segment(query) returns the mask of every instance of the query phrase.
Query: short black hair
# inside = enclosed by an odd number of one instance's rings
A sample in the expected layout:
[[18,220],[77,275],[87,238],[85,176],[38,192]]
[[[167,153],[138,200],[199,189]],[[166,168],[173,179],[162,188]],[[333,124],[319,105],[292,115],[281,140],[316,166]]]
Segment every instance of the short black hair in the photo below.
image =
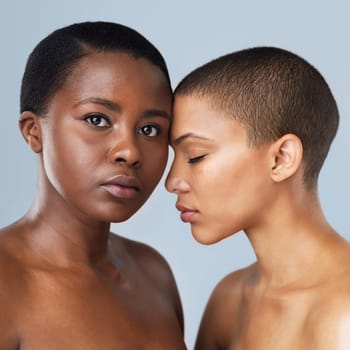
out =
[[195,95],[204,99],[216,110],[241,122],[247,129],[249,146],[258,147],[263,144],[277,139],[288,133],[294,134],[300,138],[303,146],[304,180],[305,184],[311,187],[316,186],[318,175],[329,150],[331,143],[337,132],[339,121],[339,116],[336,102],[328,85],[320,73],[308,62],[292,52],[274,47],[256,47],[235,52],[218,58],[194,70],[181,81],[175,90],[175,95]]
[[163,73],[170,87],[170,80],[166,64],[164,58],[155,46],[143,36],[135,30],[123,25],[115,23],[98,21],[100,22],[85,22],[73,24],[55,31],[39,42],[30,55],[28,59],[22,81],[21,89],[20,106],[21,113],[25,111],[31,111],[39,115],[44,115],[50,99],[64,83],[67,77],[74,67],[77,62],[83,57],[95,52],[114,51],[118,51],[127,53],[137,58],[144,58],[160,69]]

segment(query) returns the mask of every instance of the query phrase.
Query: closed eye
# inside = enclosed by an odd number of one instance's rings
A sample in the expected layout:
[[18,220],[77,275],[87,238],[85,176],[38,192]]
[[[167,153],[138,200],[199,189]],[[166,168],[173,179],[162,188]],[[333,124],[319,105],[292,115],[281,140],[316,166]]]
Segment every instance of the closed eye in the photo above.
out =
[[196,157],[190,158],[188,159],[188,163],[191,164],[196,163],[200,161],[206,157],[206,154]]
[[145,125],[139,128],[137,131],[140,134],[149,137],[154,137],[159,135],[161,131],[161,128],[158,126],[147,124],[149,125]]
[[94,113],[89,115],[84,118],[85,121],[93,126],[100,128],[104,128],[110,126],[110,122],[108,118],[105,116],[99,113]]

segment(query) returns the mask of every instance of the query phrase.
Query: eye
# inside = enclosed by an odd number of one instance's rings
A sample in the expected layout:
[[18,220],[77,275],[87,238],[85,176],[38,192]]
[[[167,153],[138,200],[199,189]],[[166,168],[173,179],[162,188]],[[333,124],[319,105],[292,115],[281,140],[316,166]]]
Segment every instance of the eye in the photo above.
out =
[[110,125],[108,118],[101,114],[97,114],[91,114],[84,118],[88,123],[92,125],[97,127],[102,128],[106,127]]
[[152,125],[147,125],[140,127],[137,132],[142,135],[150,137],[154,137],[158,135],[159,135],[160,131],[161,131],[159,127]]
[[191,158],[188,159],[188,163],[191,164],[196,163],[202,160],[207,155],[205,154],[203,155]]

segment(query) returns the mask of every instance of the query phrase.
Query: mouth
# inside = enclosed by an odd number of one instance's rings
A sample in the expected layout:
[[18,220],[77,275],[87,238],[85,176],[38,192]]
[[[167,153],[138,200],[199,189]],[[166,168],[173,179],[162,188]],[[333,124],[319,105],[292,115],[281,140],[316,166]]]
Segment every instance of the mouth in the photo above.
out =
[[199,211],[194,209],[178,203],[176,205],[177,210],[179,210],[181,214],[180,215],[181,220],[186,223],[187,223],[191,222],[198,212]]
[[122,175],[118,175],[109,180],[102,184],[102,187],[111,195],[116,198],[128,199],[132,199],[136,197],[141,190],[141,186],[137,178],[132,176]]

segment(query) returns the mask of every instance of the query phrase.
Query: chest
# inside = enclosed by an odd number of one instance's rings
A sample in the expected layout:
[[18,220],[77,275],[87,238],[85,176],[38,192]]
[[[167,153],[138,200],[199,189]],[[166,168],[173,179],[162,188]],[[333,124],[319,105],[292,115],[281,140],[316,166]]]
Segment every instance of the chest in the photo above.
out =
[[20,333],[24,335],[21,344],[21,349],[50,349],[54,350],[59,349],[126,349],[184,349],[182,335],[173,305],[167,296],[150,283],[133,281],[120,282],[111,280],[96,280],[64,279],[56,278],[37,285],[35,291],[24,305],[20,329]]
[[308,327],[308,321],[310,313],[310,304],[307,298],[300,297],[283,300],[276,300],[272,299],[255,302],[251,302],[247,301],[243,302],[238,315],[234,322],[231,326],[235,331],[231,333],[230,343],[229,350],[251,350],[255,349],[264,350],[273,350],[277,349],[282,350],[308,349],[312,348],[313,341],[312,332]]

